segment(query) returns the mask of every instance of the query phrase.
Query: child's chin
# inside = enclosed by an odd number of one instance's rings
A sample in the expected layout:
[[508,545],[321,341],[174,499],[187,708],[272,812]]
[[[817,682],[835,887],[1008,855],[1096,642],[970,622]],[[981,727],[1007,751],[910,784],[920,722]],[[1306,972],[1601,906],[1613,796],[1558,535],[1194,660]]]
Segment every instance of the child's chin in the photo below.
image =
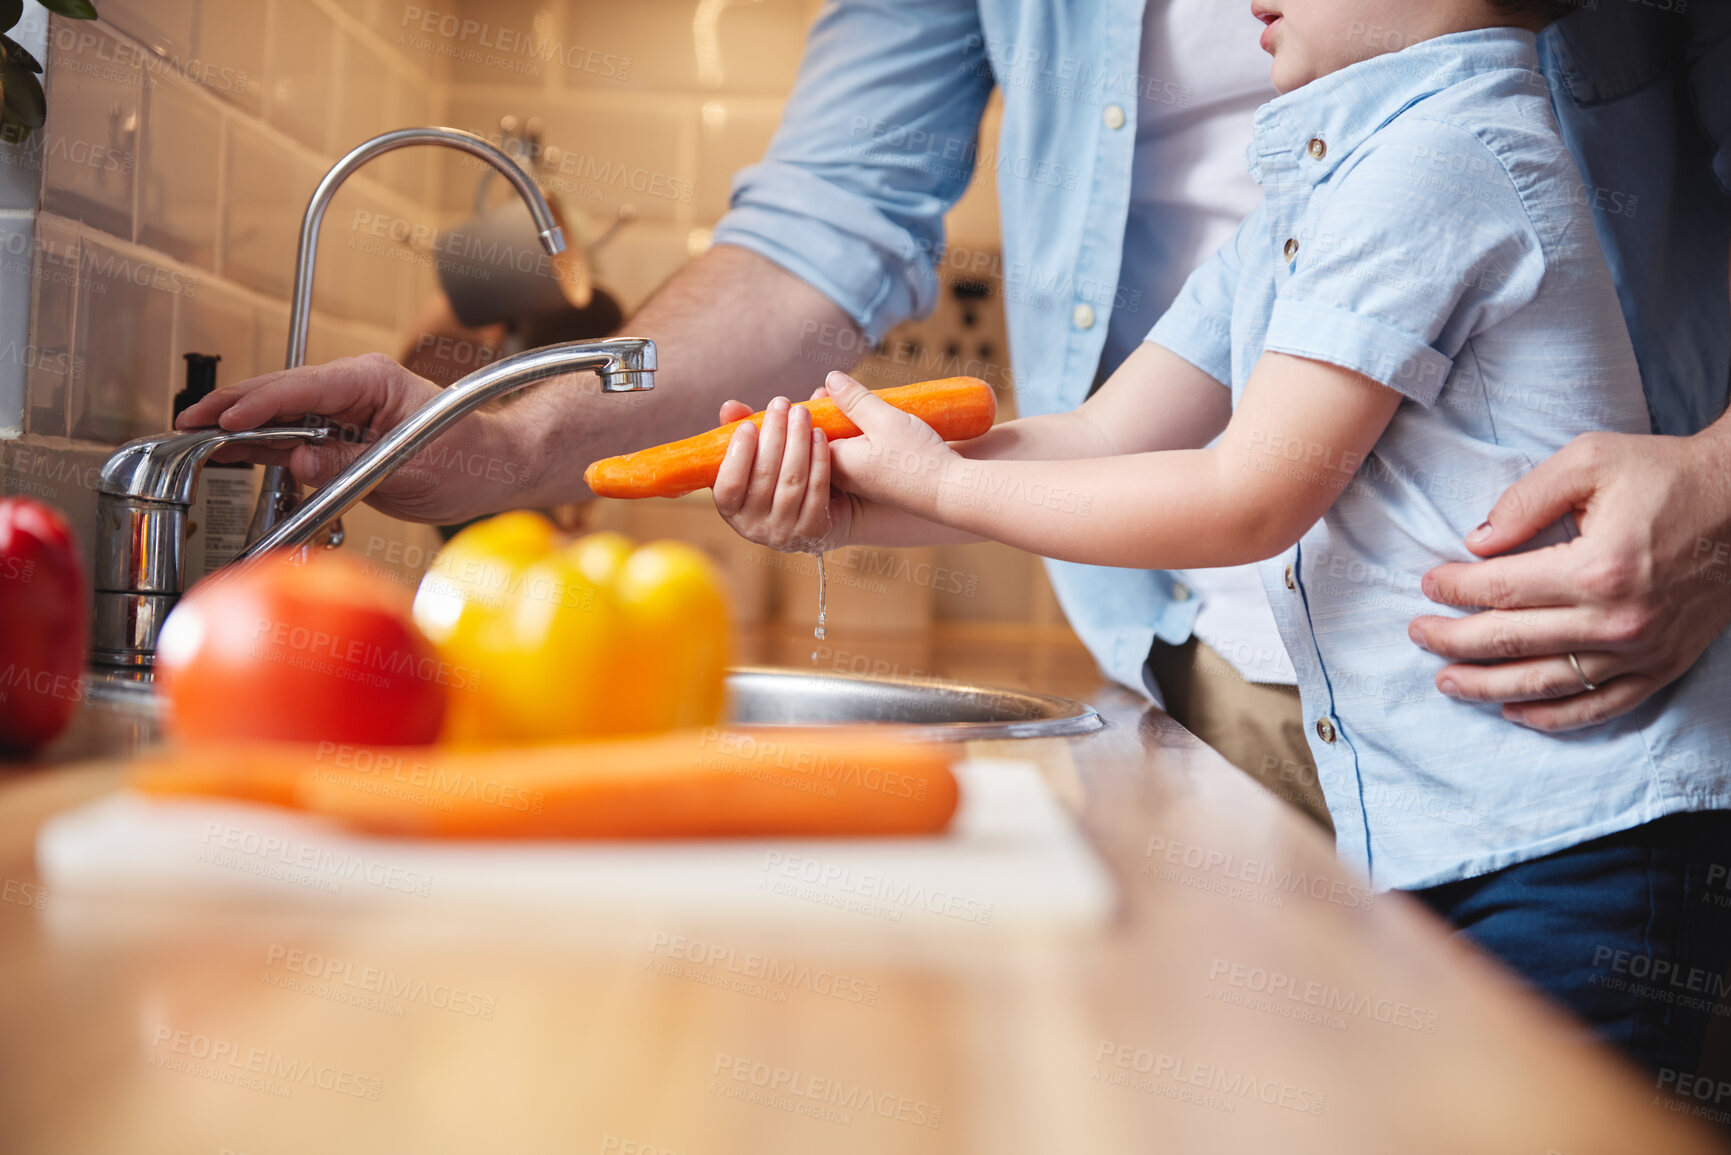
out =
[[1295,62],[1276,58],[1271,70],[1271,84],[1278,94],[1284,94],[1303,86],[1316,78],[1311,70]]

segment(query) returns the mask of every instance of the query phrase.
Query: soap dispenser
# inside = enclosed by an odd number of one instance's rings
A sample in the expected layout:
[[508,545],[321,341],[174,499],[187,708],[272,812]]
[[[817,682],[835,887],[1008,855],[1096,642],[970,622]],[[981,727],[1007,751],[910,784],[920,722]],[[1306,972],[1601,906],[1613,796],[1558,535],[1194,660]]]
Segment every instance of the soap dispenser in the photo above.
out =
[[[247,531],[256,497],[257,478],[252,462],[209,462],[204,466],[187,518],[186,565],[188,585],[222,568],[245,548]],[[186,363],[186,384],[174,397],[173,410],[176,420],[181,412],[214,390],[220,356],[189,352],[184,355]]]

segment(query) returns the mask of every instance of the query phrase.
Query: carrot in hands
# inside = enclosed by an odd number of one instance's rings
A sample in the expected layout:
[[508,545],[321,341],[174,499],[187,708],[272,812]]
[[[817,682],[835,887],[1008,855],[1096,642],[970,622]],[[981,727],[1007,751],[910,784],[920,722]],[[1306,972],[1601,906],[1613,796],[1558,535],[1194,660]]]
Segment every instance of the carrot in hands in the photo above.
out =
[[[584,473],[585,481],[597,496],[625,498],[674,497],[713,486],[737,425],[737,421],[685,440],[593,462]],[[883,401],[926,422],[946,440],[967,440],[989,431],[996,416],[996,398],[989,384],[974,377],[954,377],[874,391]],[[796,403],[810,412],[813,428],[820,429],[831,441],[860,435],[860,430],[829,397]],[[759,412],[743,419],[761,427],[764,414]]]

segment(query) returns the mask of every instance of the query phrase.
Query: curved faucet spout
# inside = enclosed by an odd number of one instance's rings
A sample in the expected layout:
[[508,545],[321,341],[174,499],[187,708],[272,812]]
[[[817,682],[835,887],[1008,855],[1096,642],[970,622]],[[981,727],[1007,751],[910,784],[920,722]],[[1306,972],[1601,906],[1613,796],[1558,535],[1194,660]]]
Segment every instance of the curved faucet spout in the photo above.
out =
[[604,393],[652,389],[657,354],[653,341],[639,338],[613,338],[602,340],[575,341],[533,349],[492,363],[457,381],[366,450],[271,531],[247,548],[232,564],[242,564],[271,549],[306,545],[327,525],[364,498],[390,474],[401,467],[460,418],[486,402],[547,378],[582,371],[598,373]]
[[563,234],[548,203],[534,182],[508,154],[475,133],[448,127],[424,127],[392,130],[362,143],[339,160],[321,180],[310,200],[301,226],[293,291],[286,368],[295,368],[305,362],[317,244],[323,216],[335,193],[354,171],[384,153],[412,145],[437,145],[461,150],[492,166],[503,175],[525,202],[539,232],[541,243],[550,256],[564,251]]
[[[435,126],[394,130],[375,137],[352,149],[331,168],[312,194],[303,218],[298,244],[285,367],[293,369],[305,363],[318,242],[323,216],[339,188],[357,169],[386,152],[413,145],[437,145],[461,150],[492,166],[507,179],[526,204],[547,254],[556,255],[565,249],[563,234],[551,209],[535,183],[509,155],[480,136],[459,129]],[[248,531],[248,541],[258,541],[280,524],[299,500],[300,489],[284,466],[269,466],[263,471],[259,499]]]

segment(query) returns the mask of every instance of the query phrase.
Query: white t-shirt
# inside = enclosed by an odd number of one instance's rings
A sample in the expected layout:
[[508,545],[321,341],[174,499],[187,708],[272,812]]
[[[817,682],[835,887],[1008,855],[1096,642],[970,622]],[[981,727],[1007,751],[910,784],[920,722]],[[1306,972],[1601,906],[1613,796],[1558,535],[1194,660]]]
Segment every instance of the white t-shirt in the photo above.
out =
[[[1221,0],[1147,0],[1139,71],[1144,98],[1138,110],[1130,207],[1119,282],[1137,306],[1113,310],[1102,365],[1114,368],[1141,343],[1192,271],[1212,256],[1262,200],[1261,189],[1249,175],[1245,155],[1256,109],[1276,95],[1270,83],[1270,58],[1259,47],[1260,25],[1246,6]],[[1293,684],[1296,680],[1254,565],[1181,572],[1182,581],[1200,602],[1195,634],[1253,682]]]

